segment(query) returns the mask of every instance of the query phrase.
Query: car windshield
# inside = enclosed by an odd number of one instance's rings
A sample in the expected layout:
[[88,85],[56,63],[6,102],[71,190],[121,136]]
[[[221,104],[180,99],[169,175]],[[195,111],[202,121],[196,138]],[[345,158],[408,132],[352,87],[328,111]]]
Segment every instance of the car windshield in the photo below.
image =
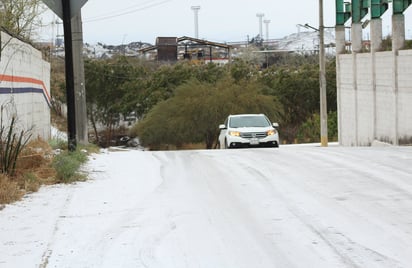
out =
[[265,127],[270,126],[270,124],[266,118],[265,116],[251,115],[247,115],[249,116],[238,116],[230,118],[229,127],[235,128],[248,127]]

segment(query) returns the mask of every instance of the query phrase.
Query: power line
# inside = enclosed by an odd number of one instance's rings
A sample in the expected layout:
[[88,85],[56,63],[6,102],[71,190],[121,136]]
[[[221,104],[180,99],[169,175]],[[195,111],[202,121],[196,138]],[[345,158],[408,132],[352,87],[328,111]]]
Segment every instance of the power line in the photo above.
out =
[[173,1],[171,0],[165,0],[160,2],[152,1],[147,1],[142,3],[138,5],[140,7],[132,9],[131,8],[138,6],[136,5],[132,6],[128,8],[122,9],[111,13],[107,15],[103,15],[87,19],[83,22],[87,23],[110,19],[134,13],[140,11],[144,10],[157,6],[161,5],[168,2]]
[[98,17],[112,15],[110,14],[122,12],[129,11],[133,8],[140,7],[143,5],[145,5],[155,1],[158,1],[156,0],[148,0],[146,1],[145,1],[141,3],[137,3],[132,5],[125,8],[116,10],[109,13],[103,14],[96,17]]

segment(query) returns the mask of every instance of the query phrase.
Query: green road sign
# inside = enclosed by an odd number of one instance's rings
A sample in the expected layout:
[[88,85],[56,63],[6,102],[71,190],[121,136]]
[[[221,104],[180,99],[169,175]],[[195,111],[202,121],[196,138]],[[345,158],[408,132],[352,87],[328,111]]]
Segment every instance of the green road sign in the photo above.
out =
[[336,25],[344,25],[347,20],[351,17],[351,4],[347,2],[344,3],[344,0],[336,0]]
[[393,0],[393,14],[401,14],[411,5],[412,1],[412,0]]
[[367,0],[352,0],[352,22],[355,23],[360,23],[363,18],[368,12],[369,4],[370,2]]
[[388,0],[371,0],[371,17],[372,19],[376,18],[380,18],[386,11],[388,8]]

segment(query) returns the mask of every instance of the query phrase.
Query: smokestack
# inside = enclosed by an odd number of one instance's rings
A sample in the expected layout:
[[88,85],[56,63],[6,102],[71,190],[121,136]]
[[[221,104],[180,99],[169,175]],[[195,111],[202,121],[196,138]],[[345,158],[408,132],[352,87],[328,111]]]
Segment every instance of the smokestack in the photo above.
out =
[[198,13],[200,9],[200,6],[192,6],[191,9],[193,10],[194,14],[194,22],[195,34],[195,38],[199,38],[198,33]]
[[266,37],[265,35],[266,41],[269,40],[269,23],[272,21],[267,19],[263,21],[265,23],[266,29]]
[[257,13],[256,15],[259,19],[259,35],[260,39],[263,39],[262,24],[262,20],[264,16],[264,13]]

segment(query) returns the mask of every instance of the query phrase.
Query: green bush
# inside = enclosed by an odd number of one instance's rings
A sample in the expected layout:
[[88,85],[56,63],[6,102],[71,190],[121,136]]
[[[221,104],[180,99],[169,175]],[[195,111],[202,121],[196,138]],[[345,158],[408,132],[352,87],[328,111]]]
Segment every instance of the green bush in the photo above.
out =
[[223,123],[225,119],[229,114],[243,113],[265,113],[272,121],[279,121],[282,115],[283,109],[276,97],[268,95],[262,93],[262,84],[254,81],[243,81],[236,83],[229,77],[225,77],[225,79],[221,79],[215,83],[204,82],[194,79],[187,82],[179,86],[175,91],[175,95],[167,100],[160,102],[149,111],[145,118],[139,121],[137,125],[132,129],[131,133],[136,134],[143,146],[148,147],[152,149],[161,148],[165,145],[172,145],[178,148],[185,144],[204,143],[207,149],[212,149],[217,140],[219,133],[218,125]]
[[49,141],[49,145],[51,146],[53,150],[59,149],[63,150],[63,149],[67,148],[67,140],[60,139],[58,138],[54,138]]
[[87,161],[87,154],[79,150],[75,150],[77,151],[71,152],[65,151],[55,156],[52,164],[57,173],[56,178],[58,182],[69,183],[80,180],[84,180],[86,177],[78,172],[81,165]]
[[[320,114],[314,114],[304,122],[299,128],[297,134],[297,143],[308,142],[320,142]],[[329,141],[337,141],[338,137],[337,118],[337,112],[328,112],[328,137]]]

